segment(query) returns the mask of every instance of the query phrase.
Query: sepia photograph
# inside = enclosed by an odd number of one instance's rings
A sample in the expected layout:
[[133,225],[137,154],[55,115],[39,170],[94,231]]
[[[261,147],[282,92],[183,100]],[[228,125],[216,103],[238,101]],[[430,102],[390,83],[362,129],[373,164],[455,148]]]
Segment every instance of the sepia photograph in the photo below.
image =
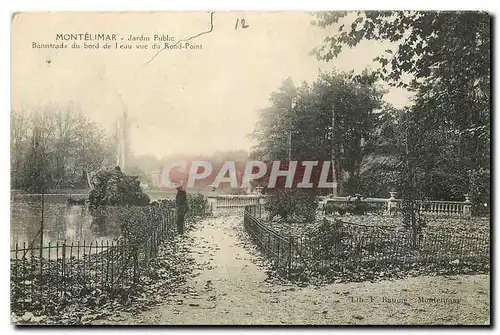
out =
[[487,11],[339,10],[317,11],[11,12],[10,181],[10,323],[17,326],[113,325],[150,326],[204,325],[449,326],[491,326],[491,89],[493,15]]

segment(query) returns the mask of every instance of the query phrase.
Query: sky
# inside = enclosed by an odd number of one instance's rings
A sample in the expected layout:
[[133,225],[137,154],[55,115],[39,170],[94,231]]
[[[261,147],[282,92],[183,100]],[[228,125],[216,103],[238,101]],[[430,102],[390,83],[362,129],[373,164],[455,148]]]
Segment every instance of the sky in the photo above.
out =
[[[246,136],[253,131],[259,109],[266,107],[270,93],[278,88],[283,80],[290,76],[297,85],[304,81],[311,83],[316,79],[319,71],[339,70],[360,72],[366,67],[377,67],[372,59],[392,45],[386,43],[364,42],[355,48],[343,51],[339,57],[327,63],[319,61],[308,53],[316,46],[320,45],[325,36],[335,32],[311,26],[312,15],[304,12],[214,12],[212,31],[190,40],[190,45],[201,45],[202,49],[164,50],[159,53],[151,49],[154,35],[168,35],[177,41],[194,36],[210,29],[210,14],[205,12],[180,12],[144,13],[20,13],[12,19],[11,105],[13,110],[35,110],[46,105],[76,105],[87,116],[112,132],[119,114],[127,110],[131,124],[131,147],[135,154],[151,153],[159,158],[176,153],[193,154],[210,154],[216,151],[249,150],[254,142]],[[116,34],[119,44],[131,44],[133,49],[123,50],[113,48],[104,50],[102,40],[99,49],[59,49],[33,48],[33,42],[40,44],[55,43],[56,35],[72,33]],[[409,93],[400,89],[392,89],[384,99],[399,108],[409,103]],[[129,35],[151,37],[149,42],[126,42]],[[138,44],[148,44],[148,50],[134,48]],[[241,28],[241,19],[245,19],[246,28]],[[240,25],[235,29],[238,18]]]

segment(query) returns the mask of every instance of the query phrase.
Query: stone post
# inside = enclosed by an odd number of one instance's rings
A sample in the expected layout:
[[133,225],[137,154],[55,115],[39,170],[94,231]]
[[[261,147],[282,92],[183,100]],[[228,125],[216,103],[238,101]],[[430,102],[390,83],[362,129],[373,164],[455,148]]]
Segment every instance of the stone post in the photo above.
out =
[[397,192],[393,191],[390,192],[390,197],[387,201],[387,213],[390,214],[395,213],[395,212],[397,208],[397,204],[396,200]]
[[470,195],[468,194],[466,194],[464,195],[465,199],[463,209],[463,215],[467,217],[470,217],[471,215],[472,203],[470,199]]
[[215,189],[213,189],[211,194],[207,195],[208,206],[211,208],[213,214],[216,212],[217,208],[217,196],[215,193]]

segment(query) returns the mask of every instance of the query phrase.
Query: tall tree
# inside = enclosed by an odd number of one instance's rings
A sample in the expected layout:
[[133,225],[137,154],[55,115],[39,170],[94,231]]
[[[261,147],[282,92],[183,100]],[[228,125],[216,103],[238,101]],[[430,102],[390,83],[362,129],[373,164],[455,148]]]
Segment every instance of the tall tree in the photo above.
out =
[[375,58],[381,66],[377,73],[379,77],[396,86],[405,87],[417,92],[414,109],[419,110],[426,119],[427,125],[438,123],[445,124],[450,131],[460,135],[459,145],[456,149],[465,159],[468,170],[489,167],[490,117],[491,17],[485,12],[460,11],[452,12],[392,11],[375,11],[341,12],[319,12],[315,23],[320,27],[336,26],[337,34],[326,38],[324,44],[314,50],[319,59],[328,61],[339,55],[345,46],[352,47],[364,40],[374,40],[393,43],[394,48],[388,48],[385,53]]
[[[338,32],[334,35],[327,37],[324,44],[313,51],[319,59],[329,61],[341,53],[344,47],[354,47],[364,40],[374,40],[387,43],[388,47],[385,52],[374,59],[380,63],[377,76],[392,85],[406,88],[415,92],[414,104],[408,111],[412,115],[399,120],[411,127],[413,148],[412,153],[420,159],[413,160],[415,184],[417,194],[434,199],[463,200],[463,193],[483,194],[473,197],[473,201],[488,202],[484,195],[489,193],[489,179],[484,172],[490,170],[490,121],[491,99],[490,94],[491,78],[491,16],[484,12],[461,11],[449,12],[395,11],[389,12],[373,11],[359,12],[327,12],[318,14],[315,24],[324,28],[331,27]],[[486,178],[471,178],[479,173]],[[401,187],[408,187],[409,183],[402,183]],[[408,173],[404,168],[399,172]],[[481,180],[482,185],[478,185],[477,180]]]
[[28,192],[37,193],[44,193],[50,187],[51,173],[52,168],[51,164],[52,152],[50,147],[50,143],[53,139],[54,131],[51,115],[44,112],[31,115],[31,127],[27,129],[29,134],[29,142],[25,155],[23,168],[20,172],[20,187]]
[[20,189],[30,192],[40,191],[40,175],[43,171],[44,188],[70,188],[87,186],[87,175],[100,169],[106,160],[114,156],[112,150],[110,138],[106,135],[103,129],[89,120],[72,107],[48,106],[31,114],[13,111],[12,116],[11,145],[11,188]]
[[257,145],[254,149],[254,155],[280,160],[287,160],[290,151],[289,138],[293,128],[292,120],[293,104],[297,94],[297,89],[290,77],[284,80],[278,91],[271,93],[269,100],[270,106],[259,111],[259,119],[255,127],[252,137],[257,140]]
[[30,145],[30,135],[27,131],[29,128],[29,119],[27,115],[23,113],[12,113],[11,118],[11,124],[10,133],[11,139],[10,143],[11,157],[11,188],[18,188],[22,182],[22,173],[24,165],[24,159]]
[[399,191],[402,177],[398,171],[402,168],[403,164],[402,155],[405,151],[405,129],[401,128],[405,114],[405,110],[396,109],[388,105],[384,105],[381,112],[377,114],[377,120],[369,135],[369,141],[366,142],[365,150],[365,154],[361,163],[360,174],[360,193],[366,196],[377,197],[386,197],[392,191]]
[[[336,179],[338,183],[338,193],[352,194],[358,191],[359,185],[358,180],[360,166],[364,152],[364,145],[376,120],[375,115],[377,109],[381,107],[381,100],[383,92],[375,83],[373,75],[366,72],[359,76],[347,73],[321,74],[317,81],[310,86],[305,83],[297,89],[291,89],[290,81],[286,80],[279,91],[271,94],[271,106],[262,110],[253,135],[257,142],[256,151],[263,156],[275,160],[286,160],[291,146],[291,160],[311,160],[328,161],[333,159],[335,163]],[[295,92],[292,108],[281,107],[289,103],[289,96],[288,92]]]

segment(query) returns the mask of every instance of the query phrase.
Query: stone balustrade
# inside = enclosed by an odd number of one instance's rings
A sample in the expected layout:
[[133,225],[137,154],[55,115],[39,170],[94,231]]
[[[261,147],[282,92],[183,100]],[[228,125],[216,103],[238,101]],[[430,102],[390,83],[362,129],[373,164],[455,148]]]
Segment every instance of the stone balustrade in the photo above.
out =
[[[243,212],[245,206],[255,204],[264,203],[266,196],[259,193],[245,195],[208,195],[208,201],[214,213],[233,212]],[[419,209],[421,213],[432,215],[455,216],[470,216],[472,204],[468,195],[465,195],[465,201],[418,201]],[[363,198],[357,195],[362,202],[372,204],[377,204],[382,208],[386,214],[393,214],[399,211],[402,205],[402,199],[397,199],[397,192],[391,192],[389,198]],[[333,202],[339,204],[346,204],[351,202],[357,197],[337,197],[328,196],[319,198],[319,209],[323,210],[328,203]]]
[[258,204],[263,202],[264,196],[260,194],[251,195],[207,195],[208,201],[214,213],[235,212],[239,212],[243,213],[244,209],[246,205]]

